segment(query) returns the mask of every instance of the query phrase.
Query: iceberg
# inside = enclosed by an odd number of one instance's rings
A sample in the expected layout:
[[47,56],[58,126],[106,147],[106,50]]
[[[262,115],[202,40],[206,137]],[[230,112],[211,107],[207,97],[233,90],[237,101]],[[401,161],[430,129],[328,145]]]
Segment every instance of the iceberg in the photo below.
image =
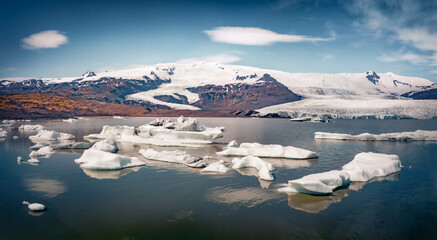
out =
[[146,158],[146,159],[167,162],[181,164],[183,164],[190,167],[197,168],[202,168],[207,166],[207,162],[200,157],[197,157],[190,155],[183,151],[177,151],[179,150],[171,151],[163,151],[159,152],[153,149],[140,149],[139,154]]
[[37,159],[33,158],[29,159],[28,158],[27,163],[29,163],[35,165],[40,163],[41,162]]
[[50,141],[67,140],[72,140],[76,138],[73,135],[65,133],[61,133],[53,131],[44,130],[40,130],[37,135],[31,136],[29,136],[29,139],[33,141],[46,140]]
[[49,146],[44,146],[46,147],[41,147],[40,149],[36,151],[32,151],[29,155],[31,158],[41,157],[42,156],[46,156],[50,155],[54,153],[53,149]]
[[112,138],[121,142],[128,142],[142,144],[146,144],[162,146],[193,146],[189,144],[211,144],[214,140],[223,136],[223,128],[218,127],[214,128],[207,128],[199,124],[196,119],[179,117],[176,123],[169,120],[159,120],[159,119],[152,121],[148,124],[139,127],[125,126],[111,126],[105,125],[99,134],[91,134],[84,137],[90,140]]
[[7,134],[7,131],[3,130],[0,129],[0,138],[6,138]]
[[38,131],[38,132],[42,130],[45,130],[45,127],[44,126],[37,124],[39,125],[30,125],[24,124],[26,125],[22,125],[17,129],[20,131],[27,132]]
[[257,157],[253,156],[245,156],[247,157],[240,158],[236,158],[232,160],[233,165],[232,168],[235,169],[250,167],[256,168],[258,171],[258,175],[260,179],[265,180],[271,181],[275,179],[274,178],[270,171],[274,171],[275,169],[272,164],[266,162]]
[[219,161],[213,163],[208,165],[208,166],[202,169],[201,172],[211,172],[226,173],[231,168],[226,167],[223,160],[219,160]]
[[74,118],[71,118],[67,119],[63,119],[63,123],[64,122],[74,123],[78,121],[78,120]]
[[73,142],[71,143],[61,143],[52,145],[50,146],[54,149],[87,149],[91,147],[91,144],[87,142]]
[[320,173],[307,175],[299,179],[289,181],[286,187],[280,188],[279,191],[290,193],[291,192],[296,192],[314,195],[328,195],[333,193],[337,189],[350,184],[351,182],[364,181],[368,181],[374,178],[388,175],[400,171],[402,166],[400,161],[397,155],[391,155],[370,152],[366,153],[360,153],[356,155],[352,161],[342,167],[342,170],[336,170]]
[[412,132],[400,132],[390,133],[376,134],[364,133],[357,135],[335,133],[319,132],[315,132],[315,139],[321,139],[344,140],[367,141],[437,141],[437,131],[432,131],[419,130]]
[[37,143],[29,148],[31,149],[29,150],[37,150],[43,147],[51,145],[49,144],[44,142],[40,142],[38,143]]
[[26,201],[23,201],[22,203],[23,205],[27,205],[30,211],[44,211],[46,209],[44,205],[39,203],[30,203]]
[[120,169],[145,165],[145,163],[135,157],[129,157],[103,151],[101,150],[89,149],[84,151],[83,155],[78,159],[75,160],[76,163],[80,164],[80,167],[93,170],[120,170]]
[[243,143],[238,147],[236,142],[231,142],[225,150],[216,153],[217,155],[226,156],[253,156],[271,158],[280,158],[303,159],[315,158],[319,156],[314,152],[307,150],[290,146],[285,147],[280,145],[264,145],[257,143]]
[[118,146],[115,140],[111,138],[109,138],[102,141],[97,142],[90,148],[92,149],[99,150],[107,152],[114,153],[118,151]]

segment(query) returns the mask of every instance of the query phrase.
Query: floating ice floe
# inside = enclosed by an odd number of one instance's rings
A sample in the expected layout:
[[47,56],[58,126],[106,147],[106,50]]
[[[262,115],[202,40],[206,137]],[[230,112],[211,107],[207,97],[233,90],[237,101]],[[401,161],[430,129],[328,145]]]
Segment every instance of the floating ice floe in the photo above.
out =
[[213,172],[226,173],[231,168],[226,167],[223,160],[219,160],[219,161],[213,163],[208,165],[208,166],[202,169],[201,172]]
[[117,154],[112,153],[103,151],[101,150],[89,149],[84,151],[83,155],[78,159],[74,161],[79,164],[83,168],[95,170],[120,170],[120,169],[145,165],[145,163],[135,157],[122,156]]
[[134,143],[155,145],[162,146],[191,146],[194,144],[210,144],[216,139],[222,137],[223,128],[207,128],[199,124],[196,119],[180,117],[176,122],[168,120],[155,120],[146,125],[143,125],[139,127],[123,126],[112,126],[104,125],[100,134],[90,134],[84,138],[91,140],[98,139],[113,138],[118,141],[123,142],[130,142]]
[[190,155],[183,151],[177,151],[179,150],[171,151],[163,151],[159,152],[153,149],[140,149],[139,154],[146,158],[146,159],[167,162],[181,164],[183,164],[190,167],[197,168],[202,168],[207,166],[207,162],[200,157],[198,157]]
[[113,116],[113,119],[124,119],[124,117],[120,116]]
[[390,133],[376,134],[364,133],[357,135],[335,133],[319,132],[315,132],[315,139],[322,139],[345,140],[368,141],[437,141],[437,131],[432,131],[419,130],[412,132],[404,132]]
[[48,143],[44,142],[40,142],[38,143],[37,143],[29,148],[31,149],[29,150],[37,150],[43,147],[51,145]]
[[33,158],[30,159],[29,160],[28,158],[27,163],[33,164],[36,165],[34,164],[38,164],[41,162],[37,159]]
[[88,142],[73,142],[71,143],[61,143],[49,145],[54,149],[87,149],[91,147],[91,144]]
[[28,206],[29,210],[34,211],[44,211],[46,209],[44,205],[39,203],[30,203],[26,201],[21,202],[23,203],[21,204],[26,205]]
[[315,195],[325,195],[332,194],[334,190],[347,185],[352,181],[368,181],[376,177],[382,177],[400,171],[402,166],[400,161],[397,155],[391,155],[368,152],[368,153],[358,153],[351,162],[343,166],[342,170],[337,170],[308,175],[296,180],[289,181],[287,186],[278,190],[285,192],[296,192]]
[[216,153],[217,155],[226,156],[251,156],[277,158],[305,159],[315,158],[319,156],[314,152],[307,150],[290,146],[272,145],[264,145],[257,143],[242,143],[238,148],[238,144],[236,142],[232,141],[225,150]]
[[39,125],[32,125],[24,124],[26,125],[21,125],[18,129],[19,131],[28,132],[38,131],[45,130],[45,127],[41,125],[37,124]]
[[20,137],[17,136],[13,136],[13,139],[16,140]]
[[0,138],[5,138],[7,135],[7,131],[0,129]]
[[71,118],[67,119],[63,119],[63,123],[64,122],[74,123],[78,121],[79,120],[74,118]]
[[118,146],[115,140],[111,138],[109,138],[102,141],[97,142],[90,148],[92,149],[99,150],[107,152],[114,153],[118,151]]
[[40,157],[42,156],[46,156],[50,155],[54,153],[53,149],[49,146],[44,146],[46,147],[42,147],[36,151],[33,151],[28,155],[32,158]]
[[65,133],[61,133],[53,131],[46,130],[42,130],[38,132],[37,135],[31,136],[29,136],[29,139],[33,141],[45,140],[48,141],[67,140],[72,140],[76,138],[73,135]]
[[257,157],[253,156],[245,156],[247,157],[240,158],[236,158],[232,160],[233,165],[232,167],[233,169],[237,169],[249,167],[253,167],[257,169],[258,171],[258,175],[260,179],[265,180],[271,181],[275,179],[274,178],[270,171],[274,171],[275,169],[272,164],[268,163]]

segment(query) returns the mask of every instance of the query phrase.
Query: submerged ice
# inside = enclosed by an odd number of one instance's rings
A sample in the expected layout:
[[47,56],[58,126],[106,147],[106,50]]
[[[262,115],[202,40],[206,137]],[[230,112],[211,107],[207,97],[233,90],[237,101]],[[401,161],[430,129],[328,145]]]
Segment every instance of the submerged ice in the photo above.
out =
[[401,171],[401,163],[397,155],[391,155],[370,152],[357,154],[351,162],[343,166],[341,170],[336,170],[320,173],[307,175],[299,179],[289,181],[287,186],[280,189],[280,191],[287,192],[296,192],[315,195],[323,195],[332,194],[337,189],[344,186],[349,185],[350,182],[363,181],[368,181],[374,178],[379,177],[386,176],[393,173]]
[[233,141],[228,144],[227,149],[217,153],[217,155],[226,156],[251,156],[277,158],[305,159],[319,157],[316,153],[311,151],[291,146],[271,145],[264,145],[257,143],[243,143],[238,146],[237,142]]

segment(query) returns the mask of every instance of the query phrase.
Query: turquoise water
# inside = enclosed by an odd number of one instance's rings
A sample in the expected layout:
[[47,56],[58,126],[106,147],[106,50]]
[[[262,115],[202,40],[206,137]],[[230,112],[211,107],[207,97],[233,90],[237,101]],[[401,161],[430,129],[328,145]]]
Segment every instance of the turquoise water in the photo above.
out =
[[[318,131],[349,133],[355,134],[364,132],[377,133],[421,130],[437,130],[437,120],[338,120],[332,123],[293,123],[284,119],[256,119],[200,118],[200,122],[208,126],[223,126],[227,128],[223,137],[215,144],[199,148],[155,148],[159,150],[183,150],[198,156],[211,156],[210,163],[222,158],[230,163],[231,158],[216,157],[215,152],[219,151],[230,141],[290,145],[315,151],[321,156],[317,159],[301,160],[267,159],[277,167],[274,182],[259,181],[253,170],[233,171],[220,175],[201,174],[198,170],[179,165],[148,161],[144,167],[105,172],[85,171],[72,161],[80,156],[81,150],[60,151],[47,158],[40,158],[40,165],[17,164],[17,156],[22,156],[26,161],[32,145],[27,135],[14,130],[8,130],[8,137],[0,143],[0,239],[297,239],[435,239],[437,223],[437,142],[358,142],[315,140],[313,132]],[[299,178],[308,174],[337,169],[354,158],[355,154],[368,151],[399,155],[404,167],[401,172],[366,183],[354,183],[348,187],[337,191],[331,196],[317,197],[308,195],[280,193],[276,190],[289,180]],[[108,118],[91,118],[73,123],[58,121],[30,122],[25,124],[42,124],[49,129],[74,134],[78,140],[89,133],[98,133],[104,124],[138,126],[148,122],[152,118],[128,118],[124,120]],[[30,215],[26,207],[19,204],[24,200],[46,204],[47,210],[38,216]],[[137,156],[138,150],[151,146],[128,144],[120,144],[120,155]]]

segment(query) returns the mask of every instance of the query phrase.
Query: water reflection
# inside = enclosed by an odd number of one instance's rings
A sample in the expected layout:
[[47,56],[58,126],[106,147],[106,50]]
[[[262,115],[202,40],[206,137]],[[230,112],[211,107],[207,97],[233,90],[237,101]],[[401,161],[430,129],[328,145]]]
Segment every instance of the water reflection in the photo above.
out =
[[92,178],[99,179],[119,179],[119,178],[128,174],[132,172],[136,172],[142,167],[133,167],[131,168],[127,168],[119,170],[103,171],[92,170],[83,168],[82,169],[85,174]]
[[335,191],[334,194],[327,196],[316,196],[307,194],[297,193],[288,193],[288,205],[292,208],[310,213],[318,213],[328,208],[332,204],[341,202],[343,198],[347,197],[351,190],[358,191],[362,189],[366,185],[373,182],[379,182],[387,180],[390,181],[398,181],[400,172],[399,172],[383,177],[378,177],[366,182],[352,182],[348,187]]
[[27,179],[25,180],[25,184],[28,190],[31,191],[39,193],[43,196],[42,197],[48,198],[52,198],[60,194],[65,192],[67,188],[66,187],[61,181],[54,179],[30,178],[32,179]]
[[233,169],[242,175],[247,176],[253,176],[258,178],[258,180],[260,184],[260,187],[265,189],[269,188],[269,187],[273,181],[268,181],[260,179],[258,177],[259,177],[258,174],[259,170],[255,168],[242,168],[238,169]]
[[254,207],[258,205],[275,199],[279,199],[282,195],[275,191],[269,191],[257,188],[252,187],[244,188],[220,187],[214,187],[207,193],[206,198],[207,200],[212,202],[233,205],[237,207],[242,207],[240,206],[249,207]]

